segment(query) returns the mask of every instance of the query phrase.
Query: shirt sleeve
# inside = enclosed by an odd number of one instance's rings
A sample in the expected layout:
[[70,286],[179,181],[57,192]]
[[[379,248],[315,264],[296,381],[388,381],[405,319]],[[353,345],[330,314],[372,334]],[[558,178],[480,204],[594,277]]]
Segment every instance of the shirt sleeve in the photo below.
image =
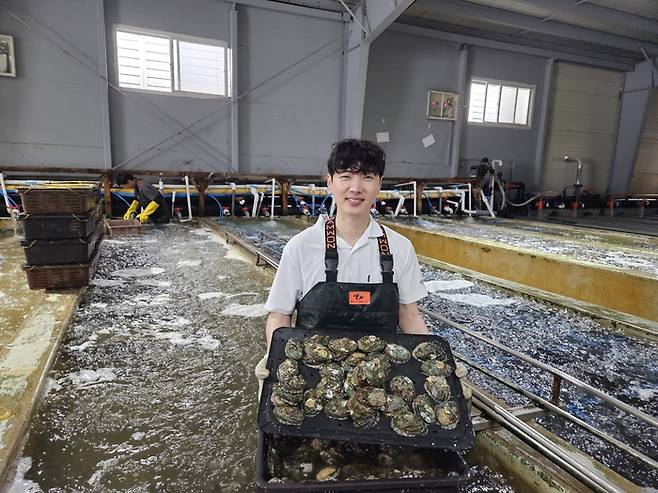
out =
[[427,291],[421,280],[421,275],[419,263],[413,245],[407,240],[407,247],[405,252],[403,265],[398,277],[399,303],[404,304],[414,303],[427,296]]
[[276,312],[285,315],[290,315],[294,310],[298,299],[303,291],[303,282],[299,257],[293,242],[288,242],[284,248],[274,280],[269,293],[265,308],[268,312]]
[[151,184],[147,182],[143,181],[139,183],[140,191],[148,200],[152,201],[156,200],[159,193],[157,189]]

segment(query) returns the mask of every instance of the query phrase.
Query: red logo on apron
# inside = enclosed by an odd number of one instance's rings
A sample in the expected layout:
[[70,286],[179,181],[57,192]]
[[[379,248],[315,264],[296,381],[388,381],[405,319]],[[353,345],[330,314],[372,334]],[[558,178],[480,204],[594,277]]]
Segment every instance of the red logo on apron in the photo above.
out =
[[370,291],[349,291],[349,305],[370,305]]

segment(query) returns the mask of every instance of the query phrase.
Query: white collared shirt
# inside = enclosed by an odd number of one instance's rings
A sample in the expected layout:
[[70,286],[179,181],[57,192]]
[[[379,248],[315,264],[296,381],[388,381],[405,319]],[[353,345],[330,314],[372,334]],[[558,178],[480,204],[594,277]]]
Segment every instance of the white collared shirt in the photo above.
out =
[[[291,238],[285,246],[276,275],[265,306],[268,311],[287,315],[293,312],[297,301],[303,297],[315,284],[326,281],[325,266],[325,224],[326,216],[321,216],[315,224]],[[368,228],[352,247],[343,238],[337,237],[338,263],[338,282],[363,283],[382,283],[382,278],[378,243],[377,238],[383,234],[379,224],[371,218]],[[384,226],[394,261],[393,269],[394,273],[393,282],[397,283],[399,292],[399,303],[406,304],[415,302],[426,296],[427,292],[421,281],[419,264],[412,244],[407,238]]]

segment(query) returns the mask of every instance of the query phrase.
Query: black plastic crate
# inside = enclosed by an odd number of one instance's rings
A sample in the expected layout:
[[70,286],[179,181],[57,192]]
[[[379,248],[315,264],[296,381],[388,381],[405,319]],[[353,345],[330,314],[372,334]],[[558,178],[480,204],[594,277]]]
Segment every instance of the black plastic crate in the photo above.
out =
[[95,274],[100,258],[100,250],[98,247],[88,263],[55,265],[32,266],[25,264],[22,267],[26,274],[28,285],[31,290],[45,289],[76,288],[87,286]]
[[[453,398],[459,409],[459,421],[454,429],[444,429],[437,424],[429,425],[427,435],[415,437],[402,436],[393,431],[390,424],[391,418],[382,415],[377,425],[369,429],[359,429],[348,420],[341,421],[328,418],[324,413],[305,419],[301,425],[287,425],[280,422],[273,415],[273,405],[270,399],[278,365],[286,358],[284,351],[286,342],[291,338],[302,339],[317,334],[326,335],[333,338],[346,337],[356,340],[367,333],[344,330],[316,330],[310,331],[298,328],[278,328],[273,334],[267,364],[270,375],[264,382],[258,413],[258,425],[260,430],[270,434],[349,441],[374,444],[392,444],[441,449],[468,450],[474,446],[475,436],[470,415],[463,394],[460,382],[453,372],[446,378]],[[439,345],[448,357],[447,361],[455,369],[455,363],[448,342],[443,338],[433,335],[387,334],[376,334],[389,343],[399,344],[411,351],[421,342],[431,341]],[[393,366],[388,380],[397,375],[408,376],[414,383],[417,394],[423,393],[424,376],[420,371],[420,363],[412,357],[408,363]],[[300,373],[311,387],[316,385],[320,378],[318,370],[305,365],[300,365]]]
[[26,214],[22,216],[24,232],[24,236],[26,240],[47,240],[81,238],[86,238],[94,232],[98,221],[102,214],[102,202],[99,201],[96,207],[87,214],[54,214],[50,215],[38,214]]
[[469,466],[458,452],[444,450],[409,448],[408,454],[424,452],[438,465],[446,472],[440,477],[357,480],[346,480],[286,482],[270,481],[273,477],[269,469],[271,448],[271,443],[277,440],[275,436],[266,433],[259,432],[257,443],[255,490],[259,492],[288,492],[293,493],[308,492],[312,493],[325,492],[375,492],[382,493],[417,492],[438,493],[457,492],[460,486],[469,480]]
[[79,238],[55,240],[24,240],[20,243],[23,247],[27,264],[34,266],[43,265],[85,263],[91,259],[99,239],[102,234],[102,222],[98,221],[92,234],[85,238]]

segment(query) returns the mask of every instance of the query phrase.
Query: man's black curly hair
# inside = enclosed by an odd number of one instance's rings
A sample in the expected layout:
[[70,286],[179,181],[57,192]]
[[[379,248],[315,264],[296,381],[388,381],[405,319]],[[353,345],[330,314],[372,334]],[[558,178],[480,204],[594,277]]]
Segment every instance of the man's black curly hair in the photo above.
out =
[[383,150],[376,144],[368,140],[352,139],[345,139],[332,145],[332,151],[327,164],[329,175],[332,176],[336,173],[346,171],[350,171],[356,173],[374,173],[381,177],[384,175],[386,156]]
[[130,180],[135,180],[135,176],[129,173],[121,173],[116,176],[115,181],[116,185],[118,186],[122,186],[126,184]]

